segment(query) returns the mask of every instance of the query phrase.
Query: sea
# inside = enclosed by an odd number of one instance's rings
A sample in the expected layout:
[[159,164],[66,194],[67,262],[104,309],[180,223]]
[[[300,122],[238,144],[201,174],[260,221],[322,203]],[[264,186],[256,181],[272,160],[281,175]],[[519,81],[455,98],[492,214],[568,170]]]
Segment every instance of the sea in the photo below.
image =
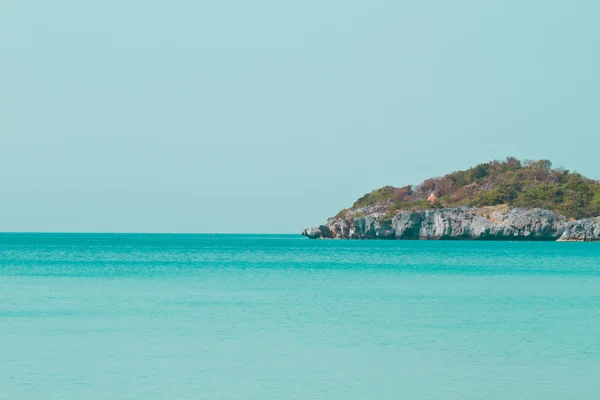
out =
[[0,233],[0,399],[372,399],[512,399],[600,399],[600,243],[437,241],[375,241],[311,240],[295,235],[54,234],[18,234]]

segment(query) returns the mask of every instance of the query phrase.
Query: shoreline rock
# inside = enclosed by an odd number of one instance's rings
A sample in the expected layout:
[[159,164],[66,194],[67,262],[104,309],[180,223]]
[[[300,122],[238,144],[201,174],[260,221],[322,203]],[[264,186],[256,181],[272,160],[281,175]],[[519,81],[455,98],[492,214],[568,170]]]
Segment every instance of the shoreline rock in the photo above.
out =
[[569,221],[565,216],[551,211],[537,208],[531,209],[497,207],[461,207],[399,212],[391,217],[381,213],[374,213],[364,216],[336,219],[330,219],[326,224],[305,229],[301,234],[312,239],[375,239],[398,240],[510,240],[547,241],[600,241],[600,217]]

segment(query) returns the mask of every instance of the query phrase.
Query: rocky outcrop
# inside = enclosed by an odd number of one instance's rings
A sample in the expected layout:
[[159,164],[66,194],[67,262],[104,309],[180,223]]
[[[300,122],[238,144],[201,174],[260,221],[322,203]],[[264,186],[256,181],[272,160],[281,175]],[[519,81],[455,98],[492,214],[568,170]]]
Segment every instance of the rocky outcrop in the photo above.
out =
[[399,212],[392,216],[380,213],[374,213],[364,216],[331,219],[324,225],[306,229],[302,234],[311,238],[372,239],[401,239],[408,240],[415,239],[438,240],[511,240],[562,241],[600,241],[600,218],[570,221],[563,216],[552,211],[541,209],[525,209],[502,207],[479,208],[465,207]]
[[571,222],[568,225],[561,235],[558,241],[600,241],[600,217],[591,219],[584,219]]
[[305,229],[302,233],[302,235],[306,236],[312,239],[321,238],[334,238],[333,234],[332,233],[327,225],[321,225],[317,227],[312,227]]

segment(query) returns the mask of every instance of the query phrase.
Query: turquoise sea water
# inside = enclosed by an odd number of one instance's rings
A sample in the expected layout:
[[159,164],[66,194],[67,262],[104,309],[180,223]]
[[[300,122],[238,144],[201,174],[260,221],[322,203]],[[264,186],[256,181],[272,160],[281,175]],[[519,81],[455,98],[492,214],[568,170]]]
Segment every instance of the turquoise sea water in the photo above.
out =
[[0,399],[472,399],[600,399],[600,243],[433,242],[427,241],[313,241],[297,236],[213,235],[108,235],[0,234]]

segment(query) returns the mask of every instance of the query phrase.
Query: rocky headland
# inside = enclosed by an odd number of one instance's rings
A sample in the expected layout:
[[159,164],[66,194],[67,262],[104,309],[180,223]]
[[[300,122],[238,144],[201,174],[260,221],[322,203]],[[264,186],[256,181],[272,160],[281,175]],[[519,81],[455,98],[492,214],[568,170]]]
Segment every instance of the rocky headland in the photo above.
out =
[[312,239],[373,239],[426,240],[519,240],[542,241],[600,241],[600,183],[564,169],[552,169],[548,160],[522,162],[509,157],[506,161],[494,161],[476,166],[465,171],[458,171],[439,178],[431,178],[419,185],[397,188],[390,186],[375,190],[358,199],[351,208],[342,210],[334,218],[329,218],[325,224],[305,229],[302,234]]
[[302,234],[313,239],[389,239],[412,240],[518,240],[541,241],[600,241],[600,217],[575,220],[569,220],[564,216],[549,210],[497,207],[463,207],[399,212],[389,218],[379,212],[364,216],[335,219],[330,219],[326,224],[305,229]]

